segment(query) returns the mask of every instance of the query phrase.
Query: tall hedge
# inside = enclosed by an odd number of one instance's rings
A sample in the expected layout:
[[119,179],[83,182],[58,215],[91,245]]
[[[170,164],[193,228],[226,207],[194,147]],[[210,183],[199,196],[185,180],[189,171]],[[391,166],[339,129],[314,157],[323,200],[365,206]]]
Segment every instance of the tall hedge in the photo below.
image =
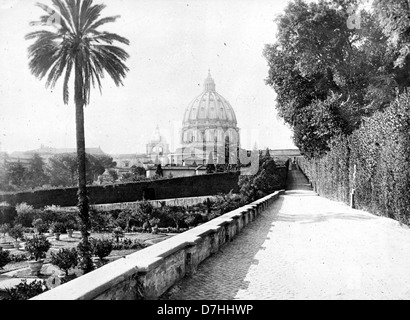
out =
[[[355,203],[358,208],[395,219],[410,225],[410,95],[403,94],[396,99],[385,111],[379,112],[364,120],[360,128],[348,136],[340,136],[331,141],[330,150],[325,156],[320,158],[304,159],[300,161],[300,166],[312,183],[319,194],[332,199],[349,203],[349,195],[354,187],[355,191]],[[355,179],[352,178],[355,172]]]

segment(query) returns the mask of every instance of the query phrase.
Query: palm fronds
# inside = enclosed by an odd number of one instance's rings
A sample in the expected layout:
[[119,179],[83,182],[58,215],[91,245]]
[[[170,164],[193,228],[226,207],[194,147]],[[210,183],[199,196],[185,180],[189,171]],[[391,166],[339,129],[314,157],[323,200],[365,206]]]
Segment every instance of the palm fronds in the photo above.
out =
[[29,46],[29,67],[33,75],[41,79],[46,78],[46,86],[53,88],[61,77],[64,77],[63,92],[63,100],[66,105],[69,101],[69,82],[74,68],[82,69],[79,73],[82,79],[79,79],[83,86],[81,99],[85,105],[89,103],[91,86],[96,87],[101,91],[101,81],[105,73],[109,75],[117,86],[123,85],[123,80],[129,70],[125,63],[129,56],[127,51],[113,44],[118,43],[129,45],[129,40],[117,34],[98,30],[104,24],[116,21],[119,16],[101,18],[101,14],[106,5],[100,4],[93,4],[93,0],[52,0],[52,7],[38,2],[37,6],[47,12],[36,22],[32,24],[36,26],[54,26],[54,31],[38,30],[26,35],[26,40],[34,40],[33,44]]

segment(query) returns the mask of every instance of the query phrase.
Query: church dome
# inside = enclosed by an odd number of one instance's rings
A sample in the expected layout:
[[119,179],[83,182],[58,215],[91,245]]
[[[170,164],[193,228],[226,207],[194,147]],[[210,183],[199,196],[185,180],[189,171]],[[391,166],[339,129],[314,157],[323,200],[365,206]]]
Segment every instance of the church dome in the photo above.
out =
[[204,86],[204,91],[191,102],[185,111],[183,123],[184,127],[217,125],[219,127],[236,128],[237,124],[237,121],[235,113],[231,105],[226,99],[216,92],[216,88],[215,83],[209,71],[208,77],[205,79]]

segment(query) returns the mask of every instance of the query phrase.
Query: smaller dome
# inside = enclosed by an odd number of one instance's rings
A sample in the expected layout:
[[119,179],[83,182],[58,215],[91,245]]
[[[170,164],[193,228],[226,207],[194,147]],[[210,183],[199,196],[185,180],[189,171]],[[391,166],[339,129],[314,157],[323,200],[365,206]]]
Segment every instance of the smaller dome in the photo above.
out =
[[151,140],[149,141],[152,142],[158,142],[165,141],[164,137],[161,135],[160,130],[158,124],[156,128],[156,129],[153,135]]

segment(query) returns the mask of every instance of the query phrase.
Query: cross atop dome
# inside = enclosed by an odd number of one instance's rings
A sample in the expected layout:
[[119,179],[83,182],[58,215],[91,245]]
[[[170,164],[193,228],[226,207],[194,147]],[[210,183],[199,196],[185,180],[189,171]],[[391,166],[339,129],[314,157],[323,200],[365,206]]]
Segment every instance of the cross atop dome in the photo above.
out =
[[208,76],[205,80],[204,85],[204,91],[206,92],[210,91],[215,92],[216,90],[216,86],[214,80],[211,75],[211,71],[209,68],[208,72]]

